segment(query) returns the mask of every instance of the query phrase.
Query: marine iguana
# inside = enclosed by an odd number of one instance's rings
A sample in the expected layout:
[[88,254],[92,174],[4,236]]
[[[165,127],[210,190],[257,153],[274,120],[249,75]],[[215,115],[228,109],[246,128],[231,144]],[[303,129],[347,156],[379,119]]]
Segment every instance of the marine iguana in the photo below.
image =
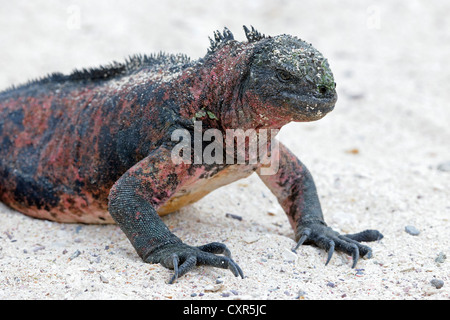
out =
[[279,169],[271,175],[260,174],[264,166],[261,162],[245,164],[174,162],[171,154],[175,145],[171,135],[179,128],[193,133],[195,120],[201,120],[203,131],[214,129],[224,133],[229,129],[255,130],[258,134],[264,129],[278,129],[292,121],[312,121],[320,119],[333,109],[337,98],[334,79],[327,60],[310,44],[291,35],[267,36],[244,26],[247,41],[238,42],[226,27],[223,32],[216,31],[206,55],[194,61],[182,54],[134,55],[122,63],[115,62],[104,67],[76,70],[68,75],[57,73],[0,92],[0,200],[12,208],[33,217],[62,222],[87,223],[117,223],[145,263],[158,263],[175,271],[169,284],[199,264],[230,269],[234,275],[244,277],[241,268],[232,260],[230,251],[224,244],[216,242],[197,247],[186,244],[169,230],[159,217],[196,201],[215,189],[256,172],[277,198],[294,229],[297,248],[304,243],[314,244],[328,252],[327,264],[335,249],[353,256],[353,268],[360,256],[371,257],[371,249],[359,242],[381,239],[381,233],[373,229],[350,235],[340,235],[325,224],[313,178],[303,163],[280,142],[276,149],[267,141],[268,153],[279,160]]

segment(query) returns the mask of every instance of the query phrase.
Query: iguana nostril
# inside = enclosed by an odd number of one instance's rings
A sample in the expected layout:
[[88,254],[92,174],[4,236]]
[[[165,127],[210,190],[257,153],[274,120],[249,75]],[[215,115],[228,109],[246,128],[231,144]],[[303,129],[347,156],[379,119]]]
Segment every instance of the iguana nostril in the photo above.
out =
[[322,85],[323,86],[319,86],[319,89],[318,87],[320,93],[323,94],[327,93],[328,89],[327,91],[327,87]]

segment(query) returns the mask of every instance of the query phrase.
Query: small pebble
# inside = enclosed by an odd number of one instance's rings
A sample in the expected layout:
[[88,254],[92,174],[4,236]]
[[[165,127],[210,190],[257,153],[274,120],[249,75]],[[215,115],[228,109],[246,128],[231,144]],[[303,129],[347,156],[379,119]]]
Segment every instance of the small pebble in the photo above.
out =
[[95,263],[100,263],[101,261],[101,257],[99,256],[95,256],[93,257],[88,261],[92,264]]
[[69,261],[70,261],[74,259],[80,255],[82,253],[78,250],[77,250],[69,257]]
[[269,292],[271,292],[279,290],[280,288],[278,285],[277,287],[268,289]]
[[13,239],[13,235],[12,235],[7,231],[4,232],[4,234],[9,238],[7,239],[12,240]]
[[239,294],[238,291],[237,291],[233,289],[229,290],[231,291],[231,293],[235,294],[233,295],[238,295]]
[[356,274],[354,275],[359,276],[363,276],[364,274],[364,269],[356,269]]
[[334,288],[336,285],[332,282],[328,282],[327,285],[328,286],[332,288]]
[[37,251],[45,249],[45,246],[39,245],[35,247],[31,250],[34,252],[38,252]]
[[304,298],[304,297],[307,293],[306,291],[300,290],[299,290],[297,294],[297,295],[296,299],[300,299]]
[[102,275],[100,275],[100,280],[104,283],[109,283],[109,280],[105,277]]
[[442,163],[437,166],[437,170],[445,172],[450,172],[450,161],[448,161],[443,163]]
[[431,285],[432,285],[437,289],[439,289],[443,287],[444,283],[444,281],[439,279],[434,279],[430,281]]
[[440,263],[444,263],[444,262],[446,259],[446,255],[442,252],[440,252],[437,257],[436,256],[435,262]]
[[191,296],[192,297],[196,297],[198,295],[195,293],[191,293],[190,297]]
[[216,292],[222,289],[223,288],[223,284],[219,284],[217,285],[209,285],[204,288],[204,291],[207,292]]
[[228,297],[231,295],[227,292],[225,292],[220,295],[223,297]]
[[259,240],[260,239],[259,236],[253,235],[249,234],[251,235],[248,235],[243,237],[243,241],[247,243],[248,244],[254,243],[255,242]]
[[409,225],[405,227],[405,232],[414,236],[416,236],[420,234],[420,231],[415,227],[411,225]]

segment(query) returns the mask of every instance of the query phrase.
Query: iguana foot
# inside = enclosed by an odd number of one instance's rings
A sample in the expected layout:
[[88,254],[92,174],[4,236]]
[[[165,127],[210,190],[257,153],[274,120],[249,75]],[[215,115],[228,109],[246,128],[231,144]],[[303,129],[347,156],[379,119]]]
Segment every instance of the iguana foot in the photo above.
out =
[[328,255],[326,265],[328,264],[335,250],[345,253],[352,256],[353,260],[352,269],[356,266],[359,257],[364,257],[371,258],[372,254],[371,248],[358,242],[362,241],[367,242],[381,240],[383,236],[378,230],[367,230],[354,234],[341,235],[337,232],[328,227],[322,222],[313,222],[304,224],[300,227],[297,233],[298,242],[296,246],[293,250],[295,252],[300,245],[305,244],[313,244],[327,251]]
[[[159,263],[165,267],[174,270],[174,273],[168,283],[171,284],[184,274],[191,270],[197,265],[204,265],[226,269],[230,269],[233,274],[237,277],[238,276],[244,277],[242,270],[231,258],[230,250],[222,243],[213,242],[205,245],[196,247],[187,245],[183,243],[168,244],[151,253],[145,260],[146,262],[153,263]],[[224,254],[224,256],[218,256],[215,254]]]

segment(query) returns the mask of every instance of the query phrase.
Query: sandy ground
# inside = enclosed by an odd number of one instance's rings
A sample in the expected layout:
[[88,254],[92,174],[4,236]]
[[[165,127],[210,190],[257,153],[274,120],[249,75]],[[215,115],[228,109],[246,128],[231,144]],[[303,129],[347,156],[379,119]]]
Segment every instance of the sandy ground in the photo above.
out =
[[[450,162],[450,92],[447,87],[450,80],[450,43],[449,2],[439,1],[215,1],[198,1],[0,1],[0,87],[4,88],[56,71],[69,72],[74,68],[93,66],[123,59],[130,54],[163,51],[188,53],[193,59],[204,55],[213,31],[228,26],[237,39],[245,40],[242,25],[253,25],[266,35],[289,33],[308,40],[328,58],[335,75],[339,97],[336,109],[324,119],[314,123],[286,125],[280,133],[280,139],[306,163],[315,178],[327,224],[344,233],[354,233],[368,228],[379,229],[386,237],[379,242],[371,244],[374,258],[360,261],[355,269],[351,269],[351,258],[336,253],[328,266],[324,266],[326,255],[316,247],[302,246],[295,256],[289,251],[295,244],[287,218],[274,197],[256,175],[215,191],[199,202],[163,218],[165,222],[184,242],[195,245],[216,241],[225,242],[246,274],[246,279],[235,278],[228,270],[199,267],[172,285],[166,285],[171,273],[159,265],[149,265],[141,261],[118,226],[63,224],[29,218],[0,204],[0,299],[449,299],[450,285],[450,253],[450,172],[440,165]],[[421,231],[416,237],[404,231],[409,224]],[[430,282],[435,278],[445,284],[439,290]],[[242,221],[226,217],[226,212],[242,216]]]

